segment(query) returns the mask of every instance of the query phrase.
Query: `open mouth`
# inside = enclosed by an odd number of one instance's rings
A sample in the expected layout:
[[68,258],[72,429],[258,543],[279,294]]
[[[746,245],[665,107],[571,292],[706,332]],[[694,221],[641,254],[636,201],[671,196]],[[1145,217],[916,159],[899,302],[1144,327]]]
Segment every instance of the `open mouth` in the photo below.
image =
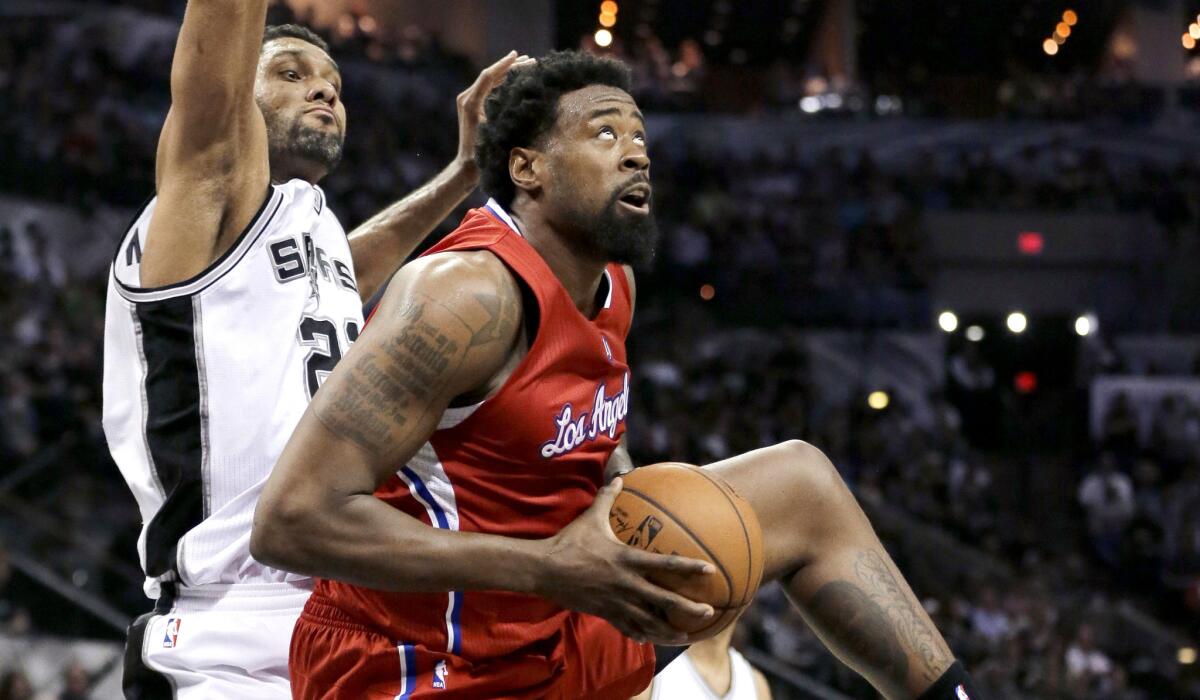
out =
[[628,209],[640,214],[648,214],[650,207],[650,189],[648,185],[642,184],[638,184],[629,188],[618,197],[618,202]]

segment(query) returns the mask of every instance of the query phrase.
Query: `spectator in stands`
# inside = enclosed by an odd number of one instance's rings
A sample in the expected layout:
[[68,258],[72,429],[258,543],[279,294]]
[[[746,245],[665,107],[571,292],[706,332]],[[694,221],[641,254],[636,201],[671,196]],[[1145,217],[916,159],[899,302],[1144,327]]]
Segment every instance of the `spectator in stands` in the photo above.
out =
[[1200,443],[1200,413],[1184,396],[1177,394],[1169,394],[1161,399],[1156,409],[1152,424],[1150,447],[1159,459],[1172,472],[1177,473],[1191,455],[1192,450]]
[[1083,478],[1078,491],[1078,501],[1086,512],[1089,535],[1096,552],[1105,563],[1115,565],[1119,560],[1119,550],[1123,532],[1135,515],[1136,509],[1132,482],[1127,475],[1119,471],[1115,454],[1109,450],[1101,453],[1096,467]]
[[1136,454],[1139,448],[1139,426],[1138,415],[1128,394],[1120,391],[1107,408],[1103,418],[1101,430],[1101,445],[1104,449],[1114,452],[1117,457],[1125,461],[1131,460]]
[[995,589],[990,586],[986,586],[981,589],[978,602],[973,608],[970,615],[970,621],[973,632],[981,636],[992,649],[999,649],[1001,645],[1010,635],[1012,631],[1009,616],[1001,606]]
[[0,677],[0,700],[34,700],[35,695],[33,687],[24,671],[19,668],[11,668]]
[[91,680],[87,671],[79,660],[73,659],[68,663],[63,672],[64,688],[56,700],[88,700],[91,696],[90,690]]
[[1094,640],[1094,631],[1090,625],[1082,624],[1078,628],[1074,638],[1068,647],[1065,656],[1068,691],[1073,698],[1092,698],[1107,693],[1111,688],[1111,675],[1114,669],[1113,663],[1104,652],[1096,648]]

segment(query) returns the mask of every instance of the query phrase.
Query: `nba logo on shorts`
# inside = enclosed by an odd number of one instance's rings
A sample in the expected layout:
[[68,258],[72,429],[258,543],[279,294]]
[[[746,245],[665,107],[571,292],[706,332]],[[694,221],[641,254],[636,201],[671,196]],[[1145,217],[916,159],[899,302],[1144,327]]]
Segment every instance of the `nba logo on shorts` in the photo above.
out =
[[163,641],[163,648],[175,648],[177,641],[181,620],[180,618],[169,618],[166,625],[166,629]]
[[447,663],[443,660],[436,664],[434,672],[434,677],[432,683],[433,688],[438,689],[446,689]]
[[956,687],[955,691],[958,699],[961,700],[971,700],[965,689],[961,684]]

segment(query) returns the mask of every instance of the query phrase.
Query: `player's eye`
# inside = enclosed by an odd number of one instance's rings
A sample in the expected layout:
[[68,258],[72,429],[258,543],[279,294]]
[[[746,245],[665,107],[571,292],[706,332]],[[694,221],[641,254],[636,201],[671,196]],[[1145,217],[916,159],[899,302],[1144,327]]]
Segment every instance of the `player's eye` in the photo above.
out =
[[645,135],[641,132],[636,132],[633,136],[634,141],[640,144],[644,145],[645,141]]
[[616,134],[614,130],[611,127],[605,126],[600,129],[598,133],[598,137],[608,140],[615,140]]
[[288,80],[293,81],[297,81],[301,77],[297,71],[293,70],[286,70],[281,73]]

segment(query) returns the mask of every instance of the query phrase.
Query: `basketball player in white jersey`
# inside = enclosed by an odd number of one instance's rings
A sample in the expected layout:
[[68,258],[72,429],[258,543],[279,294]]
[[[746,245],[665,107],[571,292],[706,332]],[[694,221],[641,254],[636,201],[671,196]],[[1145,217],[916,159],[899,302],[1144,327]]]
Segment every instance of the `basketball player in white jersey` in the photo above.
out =
[[112,266],[106,313],[103,424],[113,457],[137,500],[143,520],[138,551],[156,609],[131,625],[126,651],[125,693],[128,698],[290,698],[287,663],[291,630],[311,587],[308,579],[259,564],[248,553],[251,518],[262,486],[310,399],[362,328],[362,304],[425,236],[474,189],[478,177],[472,156],[482,100],[510,67],[524,63],[514,52],[489,68],[459,98],[460,156],[430,183],[346,235],[317,184],[338,162],[346,130],[340,72],[322,39],[295,24],[264,29],[267,0],[189,0],[180,32],[171,73],[171,107],[159,138],[155,197],[142,209],[123,238]]
[[731,644],[736,624],[731,624],[715,636],[691,646],[655,676],[651,686],[631,700],[771,700],[770,688],[763,674],[752,666]]

